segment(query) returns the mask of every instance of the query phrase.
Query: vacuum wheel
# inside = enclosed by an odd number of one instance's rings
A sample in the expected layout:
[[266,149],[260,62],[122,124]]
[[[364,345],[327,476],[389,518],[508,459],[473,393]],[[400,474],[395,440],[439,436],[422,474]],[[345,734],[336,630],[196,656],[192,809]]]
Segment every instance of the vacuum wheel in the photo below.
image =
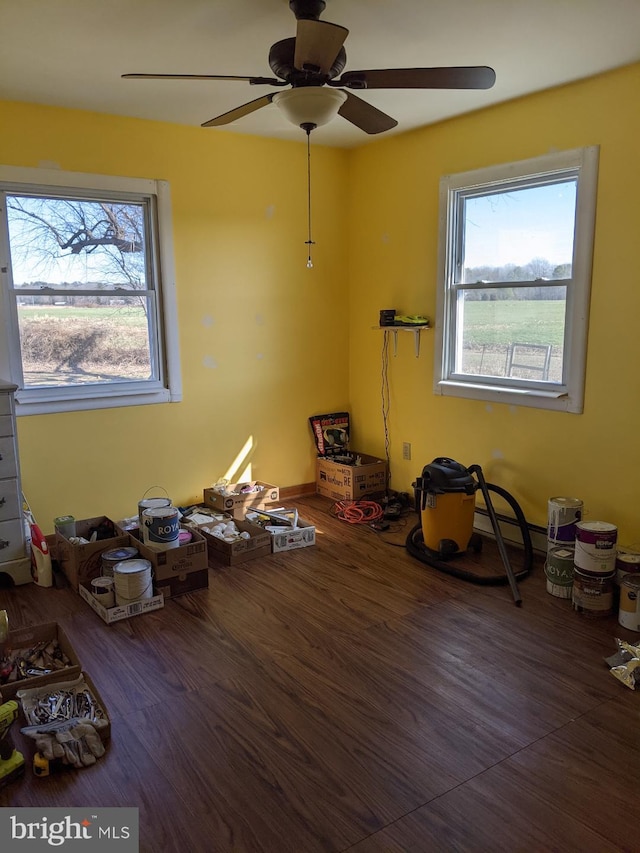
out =
[[478,554],[482,551],[483,543],[482,537],[477,533],[473,533],[470,538],[468,547],[472,549],[475,554]]

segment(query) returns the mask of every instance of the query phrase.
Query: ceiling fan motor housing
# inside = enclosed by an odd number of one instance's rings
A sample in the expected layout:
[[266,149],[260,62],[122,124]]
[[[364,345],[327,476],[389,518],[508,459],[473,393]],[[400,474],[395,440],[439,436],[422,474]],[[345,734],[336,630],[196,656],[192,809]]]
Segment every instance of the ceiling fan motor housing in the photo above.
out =
[[287,38],[274,43],[270,49],[268,61],[270,67],[275,75],[294,86],[322,85],[340,74],[346,65],[346,52],[344,48],[340,49],[327,75],[311,69],[300,70],[295,68],[294,59],[296,42],[296,38]]
[[310,19],[317,20],[326,7],[326,0],[290,0],[289,6],[297,19]]

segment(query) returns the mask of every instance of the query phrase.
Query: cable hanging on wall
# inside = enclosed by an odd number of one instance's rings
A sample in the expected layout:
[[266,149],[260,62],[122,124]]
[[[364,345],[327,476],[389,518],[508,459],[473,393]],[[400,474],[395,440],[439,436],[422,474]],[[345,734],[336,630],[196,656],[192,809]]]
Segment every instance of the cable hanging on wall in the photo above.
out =
[[382,414],[384,433],[385,453],[387,465],[387,473],[386,492],[389,493],[390,479],[390,442],[388,422],[390,403],[390,392],[388,375],[389,361],[389,337],[386,331],[383,336],[382,353],[381,364],[382,362],[381,375],[381,396]]

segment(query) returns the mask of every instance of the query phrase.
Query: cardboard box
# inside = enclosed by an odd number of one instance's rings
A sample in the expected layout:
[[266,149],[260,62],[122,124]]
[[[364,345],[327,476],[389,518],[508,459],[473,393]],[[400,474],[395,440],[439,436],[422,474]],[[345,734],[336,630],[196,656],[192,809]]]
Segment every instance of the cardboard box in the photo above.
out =
[[158,582],[155,586],[157,592],[163,595],[165,599],[172,598],[191,592],[208,588],[209,582],[209,572],[208,567],[202,570],[192,571],[185,574],[167,578]]
[[89,587],[84,584],[80,584],[78,590],[80,595],[107,625],[138,615],[162,608],[164,605],[164,598],[162,594],[157,594],[150,598],[144,599],[124,605],[116,605],[110,608],[104,607],[92,594]]
[[89,539],[92,531],[100,525],[109,530],[113,530],[113,536],[85,544],[79,545],[72,543],[60,533],[56,532],[56,556],[61,569],[67,578],[71,587],[77,591],[80,583],[87,583],[92,579],[101,575],[101,556],[104,551],[128,545],[129,541],[129,535],[119,530],[113,522],[104,516],[76,521],[76,536]]
[[192,540],[188,543],[164,550],[154,550],[139,540],[140,531],[136,530],[129,533],[127,544],[131,544],[137,548],[141,557],[150,561],[155,585],[159,586],[160,582],[176,577],[208,569],[207,545],[203,535],[193,528],[187,528],[192,535]]
[[387,467],[386,462],[375,457],[363,454],[359,454],[362,464],[358,466],[341,463],[324,458],[317,458],[316,492],[337,501],[344,500],[358,500],[367,495],[386,491]]
[[104,743],[110,738],[111,730],[110,720],[106,706],[94,683],[88,673],[80,672],[76,677],[67,679],[59,679],[46,685],[41,685],[32,689],[20,689],[16,695],[20,702],[27,725],[36,725],[43,722],[33,716],[32,710],[39,697],[58,691],[72,691],[76,688],[82,690],[88,689],[96,707],[100,712],[97,716],[106,721],[106,725],[96,729]]
[[13,698],[18,690],[24,690],[62,680],[76,678],[80,675],[81,665],[76,653],[61,626],[55,622],[51,622],[9,631],[8,645],[10,650],[30,649],[40,643],[47,644],[53,640],[57,640],[59,647],[69,660],[71,665],[62,669],[46,674],[9,682],[0,685],[0,691],[3,701]]
[[298,519],[297,527],[282,532],[271,534],[272,549],[273,553],[277,553],[310,546],[315,545],[316,539],[316,528],[311,523]]
[[[316,530],[314,525],[299,518],[297,509],[290,509],[282,507],[270,511],[270,516],[261,515],[259,510],[248,512],[247,519],[264,528],[276,528],[274,529],[264,529],[271,539],[271,552],[277,553],[314,545],[316,541]],[[275,517],[279,515],[282,519],[282,523]],[[287,518],[291,524],[285,523]]]
[[279,487],[259,481],[255,481],[255,485],[261,487],[260,491],[242,493],[241,487],[251,485],[248,483],[230,484],[226,487],[228,491],[237,492],[236,494],[223,495],[211,488],[204,489],[204,504],[208,506],[231,515],[236,519],[243,520],[246,510],[252,508],[262,508],[279,500]]
[[[250,533],[250,538],[228,543],[199,527],[198,531],[205,537],[207,544],[209,564],[213,567],[220,564],[228,566],[239,564],[251,559],[267,556],[272,551],[270,534],[259,526],[248,522],[234,519],[234,523],[240,532],[246,532]],[[213,526],[217,522],[212,522],[209,526]]]

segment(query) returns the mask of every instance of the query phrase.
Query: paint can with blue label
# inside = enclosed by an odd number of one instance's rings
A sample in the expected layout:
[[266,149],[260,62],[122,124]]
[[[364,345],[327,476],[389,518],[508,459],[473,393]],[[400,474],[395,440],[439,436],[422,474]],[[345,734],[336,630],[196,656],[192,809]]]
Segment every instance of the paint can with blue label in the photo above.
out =
[[166,550],[172,548],[179,547],[179,534],[180,530],[179,521],[180,515],[178,509],[171,506],[157,507],[146,509],[142,512],[142,523],[141,527],[143,543],[154,550]]
[[138,557],[140,552],[134,547],[125,546],[120,548],[110,549],[103,552],[101,556],[101,569],[103,577],[113,577],[113,567],[120,562]]

